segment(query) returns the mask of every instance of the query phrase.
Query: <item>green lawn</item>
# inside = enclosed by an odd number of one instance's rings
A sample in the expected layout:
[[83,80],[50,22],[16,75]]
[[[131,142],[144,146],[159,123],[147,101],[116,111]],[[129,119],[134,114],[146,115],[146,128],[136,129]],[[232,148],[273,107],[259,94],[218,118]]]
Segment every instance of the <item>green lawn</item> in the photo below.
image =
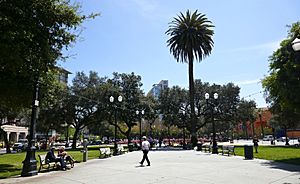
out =
[[[291,164],[300,165],[300,148],[289,147],[279,146],[259,146],[258,149],[258,153],[255,153],[254,151],[254,157],[257,158],[261,159],[272,160],[280,162],[283,162]],[[236,147],[235,150],[236,155],[244,156],[244,147]]]
[[[1,179],[21,174],[23,165],[22,162],[25,158],[26,156],[26,152],[21,152],[23,153],[6,154],[0,155],[0,179]],[[70,154],[76,161],[81,162],[82,162],[83,158],[83,153],[82,153],[79,148],[78,150],[67,150],[68,154]],[[99,150],[99,145],[97,148],[93,148],[89,149],[88,154],[88,159],[92,159],[99,158],[100,153]],[[36,154],[36,159],[39,160],[38,157],[39,154],[45,154],[48,152],[42,151],[37,151]],[[37,167],[39,168],[39,163],[37,163]]]

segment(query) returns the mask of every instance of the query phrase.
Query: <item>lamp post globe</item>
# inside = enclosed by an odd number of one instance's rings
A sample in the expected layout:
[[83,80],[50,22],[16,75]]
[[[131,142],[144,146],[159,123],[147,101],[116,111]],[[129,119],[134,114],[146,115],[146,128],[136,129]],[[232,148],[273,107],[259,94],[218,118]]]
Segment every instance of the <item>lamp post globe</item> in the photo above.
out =
[[218,97],[218,93],[214,93],[214,99],[216,99],[217,101]]
[[205,99],[208,100],[209,98],[209,93],[205,93]]
[[298,51],[300,51],[300,39],[298,38],[297,38],[292,42],[292,46],[293,50],[297,52]]
[[121,102],[122,102],[123,99],[122,96],[118,96],[118,101]]
[[112,104],[114,101],[114,97],[112,96],[110,96],[109,100]]

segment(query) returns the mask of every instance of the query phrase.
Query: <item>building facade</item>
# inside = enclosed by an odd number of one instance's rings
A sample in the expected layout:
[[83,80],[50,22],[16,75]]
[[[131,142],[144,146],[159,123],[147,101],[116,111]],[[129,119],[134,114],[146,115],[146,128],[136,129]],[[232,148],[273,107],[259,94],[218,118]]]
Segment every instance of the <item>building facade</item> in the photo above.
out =
[[152,95],[155,99],[158,99],[160,94],[161,94],[161,91],[168,88],[168,80],[162,80],[157,84],[153,84],[152,88],[151,89],[148,93],[148,95]]

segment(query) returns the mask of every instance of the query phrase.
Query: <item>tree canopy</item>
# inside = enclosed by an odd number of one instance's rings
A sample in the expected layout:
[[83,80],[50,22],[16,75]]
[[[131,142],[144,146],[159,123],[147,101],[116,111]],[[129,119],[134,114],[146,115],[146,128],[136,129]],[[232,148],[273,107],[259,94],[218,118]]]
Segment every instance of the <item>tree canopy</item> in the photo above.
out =
[[263,86],[267,97],[267,102],[270,103],[272,112],[281,114],[285,112],[293,113],[295,117],[299,116],[300,112],[300,98],[299,94],[300,90],[300,61],[299,52],[295,52],[292,48],[292,42],[296,37],[300,37],[300,21],[289,26],[289,30],[287,38],[281,42],[280,47],[269,57],[269,61],[270,75],[264,78],[263,82]]
[[26,107],[30,106],[30,101],[33,89],[33,83],[39,78],[43,78],[48,75],[48,71],[53,69],[56,65],[57,60],[64,58],[62,50],[67,49],[75,42],[80,32],[80,25],[84,20],[97,16],[92,14],[88,16],[81,15],[79,4],[72,4],[67,0],[4,0],[0,2],[0,71],[1,75],[0,80],[0,85],[1,91],[8,91],[9,93],[2,92],[0,96],[1,102],[6,101],[10,105],[17,104]]

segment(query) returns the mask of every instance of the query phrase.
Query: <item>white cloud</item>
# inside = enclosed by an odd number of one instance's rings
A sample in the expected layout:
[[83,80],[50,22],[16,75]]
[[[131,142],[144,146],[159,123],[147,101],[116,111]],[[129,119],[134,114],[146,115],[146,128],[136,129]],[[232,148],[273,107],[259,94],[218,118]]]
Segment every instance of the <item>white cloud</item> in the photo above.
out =
[[270,51],[270,52],[274,51],[279,48],[280,44],[280,42],[283,40],[279,40],[275,41],[266,43],[263,43],[256,45],[245,47],[229,49],[230,50],[225,50],[222,52],[239,52],[248,51],[261,50]]
[[244,85],[257,84],[261,82],[261,80],[260,79],[257,79],[253,80],[248,80],[240,81],[234,82],[238,85]]
[[155,12],[155,11],[157,8],[158,7],[156,3],[153,2],[155,1],[147,0],[129,0],[132,2],[136,4],[142,12],[147,13]]

